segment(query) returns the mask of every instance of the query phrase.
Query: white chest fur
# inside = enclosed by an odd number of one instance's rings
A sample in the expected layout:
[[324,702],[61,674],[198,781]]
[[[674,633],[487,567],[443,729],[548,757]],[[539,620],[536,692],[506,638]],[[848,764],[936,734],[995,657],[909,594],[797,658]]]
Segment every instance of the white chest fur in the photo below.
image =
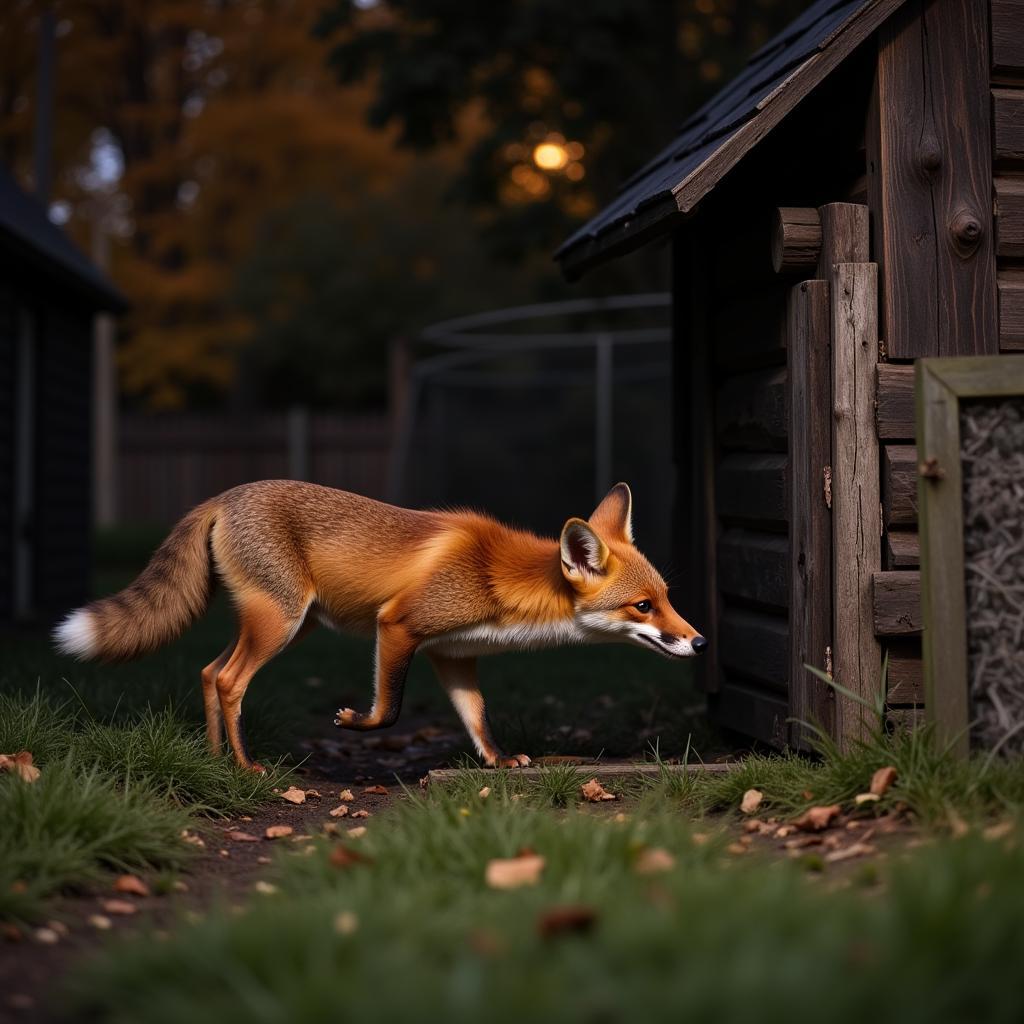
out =
[[451,657],[472,657],[508,651],[546,648],[588,642],[591,638],[589,632],[583,629],[572,618],[544,623],[526,623],[507,625],[483,623],[455,630],[433,637],[421,644],[421,650],[432,650]]

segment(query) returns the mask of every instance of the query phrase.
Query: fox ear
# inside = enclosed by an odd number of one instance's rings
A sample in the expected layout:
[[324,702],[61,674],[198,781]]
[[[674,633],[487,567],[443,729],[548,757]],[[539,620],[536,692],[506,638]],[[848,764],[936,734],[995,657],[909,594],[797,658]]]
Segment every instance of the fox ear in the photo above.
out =
[[609,555],[608,548],[587,522],[577,518],[568,519],[562,530],[560,541],[561,558],[563,575],[572,583],[582,583],[589,577],[603,574]]
[[611,539],[633,543],[632,520],[632,497],[628,485],[620,482],[612,488],[591,515],[589,521],[597,530]]

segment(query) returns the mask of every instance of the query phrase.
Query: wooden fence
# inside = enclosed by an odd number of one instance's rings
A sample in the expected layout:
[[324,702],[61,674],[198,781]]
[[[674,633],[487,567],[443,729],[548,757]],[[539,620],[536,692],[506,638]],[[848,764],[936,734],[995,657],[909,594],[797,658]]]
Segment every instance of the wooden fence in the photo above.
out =
[[120,523],[170,524],[197,503],[228,488],[252,480],[279,478],[304,479],[378,498],[386,497],[387,470],[391,444],[391,425],[387,415],[344,415],[295,409],[287,413],[229,414],[184,413],[122,416],[119,425],[117,479],[117,518]]

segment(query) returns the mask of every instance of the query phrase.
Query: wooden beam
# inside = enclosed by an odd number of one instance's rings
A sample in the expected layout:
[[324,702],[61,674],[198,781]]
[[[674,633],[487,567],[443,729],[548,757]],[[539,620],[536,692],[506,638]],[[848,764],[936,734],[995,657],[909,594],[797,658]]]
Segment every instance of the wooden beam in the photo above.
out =
[[[847,689],[868,699],[879,684],[881,655],[872,622],[871,578],[881,565],[878,445],[875,430],[875,396],[877,349],[877,267],[870,263],[834,264],[831,281],[832,365],[832,553],[834,600],[833,645],[833,677]],[[860,704],[841,695],[836,697],[836,734],[843,747],[866,735],[869,727]]]
[[717,556],[718,585],[722,594],[770,608],[786,609],[789,603],[788,590],[788,542],[785,536],[735,529],[723,533],[718,545]]
[[727,673],[754,680],[767,687],[785,694],[789,677],[789,631],[786,618],[761,612],[727,606],[723,611],[720,620],[720,661]]
[[918,532],[909,530],[887,530],[886,539],[887,552],[886,565],[888,569],[900,569],[917,568],[919,564],[920,553]]
[[885,529],[916,526],[918,520],[917,491],[918,464],[916,447],[908,445],[883,445],[882,450],[882,482],[883,520]]
[[924,696],[921,645],[918,640],[910,638],[891,639],[886,645],[887,651],[887,703],[891,705],[923,705]]
[[791,389],[789,405],[790,466],[789,471],[790,606],[789,669],[791,716],[799,721],[790,728],[792,745],[807,748],[810,737],[800,722],[815,722],[832,735],[834,727],[834,694],[827,684],[806,669],[807,664],[826,672],[831,666],[832,626],[832,521],[826,489],[826,469],[831,467],[831,335],[829,286],[825,280],[804,281],[790,290],[788,340],[790,355]]
[[1006,270],[999,273],[998,284],[999,306],[999,342],[1001,351],[1024,351],[1024,270]]
[[877,367],[876,428],[880,440],[913,440],[915,429],[914,394],[914,376],[913,365],[907,364],[879,363]]
[[722,448],[761,451],[785,451],[787,446],[788,423],[787,418],[787,374],[784,367],[730,376],[716,397],[716,427],[718,443]]
[[872,581],[873,595],[873,614],[874,632],[879,636],[911,636],[920,634],[923,627],[921,607],[921,592],[920,573],[916,571],[887,571],[874,573]]
[[776,273],[812,275],[817,266],[821,247],[821,223],[818,211],[814,208],[794,207],[778,207],[775,212],[772,239],[772,264]]
[[1020,258],[1024,257],[1024,180],[997,176],[995,180],[995,197],[997,245],[996,250],[1000,257]]
[[833,265],[843,263],[867,263],[870,259],[870,224],[868,208],[862,204],[846,203],[832,203],[819,208],[822,231],[822,243],[816,277],[827,282],[831,277]]
[[[993,116],[993,142],[995,159],[1001,165],[1024,163],[1024,89],[995,88],[992,92]],[[1024,35],[1024,23],[1021,24],[1021,34]]]
[[728,524],[773,528],[783,528],[788,518],[788,496],[786,482],[787,457],[781,453],[761,453],[757,454],[733,453],[725,456],[718,464],[716,489],[718,517]]
[[869,197],[880,278],[881,336],[889,359],[907,359],[931,355],[993,354],[998,351],[993,233],[991,229],[992,191],[988,8],[981,0],[909,0],[880,29],[875,81],[867,134]]
[[1024,32],[1021,25],[1020,0],[991,0],[992,69],[995,74],[1009,73],[1015,75],[1024,72]]

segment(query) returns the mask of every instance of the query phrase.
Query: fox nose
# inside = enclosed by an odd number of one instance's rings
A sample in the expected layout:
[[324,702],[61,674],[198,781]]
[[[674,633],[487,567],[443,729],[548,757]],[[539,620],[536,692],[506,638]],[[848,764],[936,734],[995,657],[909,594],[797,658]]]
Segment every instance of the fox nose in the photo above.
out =
[[708,645],[707,639],[701,635],[697,635],[692,638],[690,642],[693,650],[696,654],[702,654]]

